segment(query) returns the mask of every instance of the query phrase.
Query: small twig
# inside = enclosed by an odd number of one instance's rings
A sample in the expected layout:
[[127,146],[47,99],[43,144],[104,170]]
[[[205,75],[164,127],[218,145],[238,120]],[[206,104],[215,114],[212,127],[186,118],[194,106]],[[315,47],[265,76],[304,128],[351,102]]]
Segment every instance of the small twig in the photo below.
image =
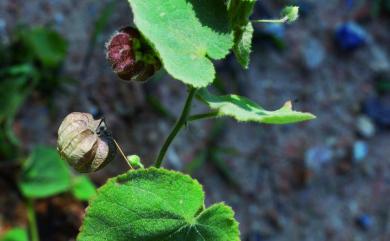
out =
[[127,159],[126,155],[124,153],[119,145],[115,139],[113,139],[116,146],[116,147],[120,153],[123,158],[130,168],[132,170],[134,169]]

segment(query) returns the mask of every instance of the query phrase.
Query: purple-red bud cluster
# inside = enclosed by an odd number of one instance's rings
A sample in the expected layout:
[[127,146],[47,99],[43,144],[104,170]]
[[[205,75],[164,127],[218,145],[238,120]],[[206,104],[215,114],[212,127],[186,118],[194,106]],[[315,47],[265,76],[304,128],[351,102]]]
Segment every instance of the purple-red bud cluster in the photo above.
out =
[[113,70],[121,79],[126,80],[145,81],[161,68],[161,63],[154,51],[145,40],[137,29],[130,27],[126,27],[121,29],[114,34],[106,45],[106,54],[107,58],[112,65]]

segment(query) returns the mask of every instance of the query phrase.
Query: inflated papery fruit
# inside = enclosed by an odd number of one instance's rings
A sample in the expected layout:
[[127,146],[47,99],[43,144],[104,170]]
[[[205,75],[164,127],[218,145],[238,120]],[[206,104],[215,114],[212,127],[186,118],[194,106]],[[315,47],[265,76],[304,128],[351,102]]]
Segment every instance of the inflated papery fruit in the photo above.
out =
[[104,121],[101,119],[94,119],[92,115],[87,113],[74,112],[65,117],[58,130],[58,139],[57,148],[62,158],[64,159],[73,167],[78,171],[84,173],[97,171],[107,165],[115,157],[116,147],[113,138],[107,130]]
[[161,68],[161,63],[154,50],[150,46],[137,29],[130,27],[126,27],[121,29],[114,34],[106,45],[106,57],[112,65],[113,71],[123,80],[145,81]]

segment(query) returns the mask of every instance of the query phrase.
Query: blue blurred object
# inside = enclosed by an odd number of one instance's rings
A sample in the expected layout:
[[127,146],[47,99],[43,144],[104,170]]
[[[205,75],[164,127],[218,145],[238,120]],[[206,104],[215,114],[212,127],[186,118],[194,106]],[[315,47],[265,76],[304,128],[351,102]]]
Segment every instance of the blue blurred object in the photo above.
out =
[[285,28],[283,24],[268,23],[270,24],[264,24],[263,31],[264,33],[279,39],[283,39],[285,35]]
[[375,97],[369,99],[364,102],[363,108],[365,113],[379,125],[385,127],[390,127],[390,101],[386,101],[386,99],[384,98]]
[[366,142],[364,141],[359,140],[354,143],[353,150],[353,157],[354,161],[359,162],[363,160],[367,157],[368,153],[368,146]]
[[313,2],[309,2],[304,0],[300,0],[295,2],[295,3],[299,8],[299,15],[300,19],[302,17],[304,18],[310,14],[314,13],[315,12],[314,10],[315,6],[314,6]]
[[374,223],[372,217],[366,214],[364,214],[359,216],[358,216],[355,221],[356,225],[362,229],[366,231],[370,229],[373,225]]
[[356,49],[366,44],[368,39],[368,35],[366,31],[360,26],[357,23],[353,22],[348,22],[346,23],[341,25],[336,29],[335,38],[336,43],[339,48],[344,51],[351,51]]
[[346,0],[346,4],[348,8],[352,8],[354,4],[354,0]]
[[248,241],[264,241],[264,239],[263,239],[261,234],[258,232],[251,232],[247,237],[245,240]]

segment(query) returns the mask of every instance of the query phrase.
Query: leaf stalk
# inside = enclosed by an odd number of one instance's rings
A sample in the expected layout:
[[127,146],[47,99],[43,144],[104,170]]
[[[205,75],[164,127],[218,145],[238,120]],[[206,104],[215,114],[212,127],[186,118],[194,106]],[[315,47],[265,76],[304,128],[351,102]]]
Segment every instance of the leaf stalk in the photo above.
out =
[[35,212],[34,207],[34,200],[30,198],[27,201],[27,214],[28,218],[29,226],[30,237],[32,241],[39,241],[39,236],[38,229],[37,225]]
[[154,166],[159,169],[168,149],[170,145],[179,132],[182,128],[187,122],[187,119],[191,110],[191,105],[197,90],[197,89],[192,87],[188,87],[189,89],[188,91],[189,93],[184,106],[183,108],[180,116],[161,148],[157,157]]

